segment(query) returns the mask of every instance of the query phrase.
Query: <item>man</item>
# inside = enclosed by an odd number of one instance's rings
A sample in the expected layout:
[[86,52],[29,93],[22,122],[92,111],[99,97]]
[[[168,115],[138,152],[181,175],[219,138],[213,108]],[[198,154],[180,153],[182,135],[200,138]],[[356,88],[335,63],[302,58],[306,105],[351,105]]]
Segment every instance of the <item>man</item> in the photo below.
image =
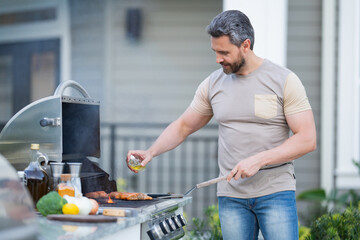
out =
[[[218,183],[217,193],[219,202],[219,213],[222,232],[224,239],[256,239],[260,228],[265,239],[298,239],[298,222],[295,197],[295,175],[292,160],[316,149],[316,131],[312,111],[302,84],[296,75],[289,70],[257,56],[253,53],[254,33],[251,23],[246,15],[239,11],[232,10],[223,12],[214,18],[207,29],[211,37],[211,46],[216,55],[216,62],[221,64],[222,68],[214,72],[199,85],[190,107],[175,121],[169,125],[149,149],[145,151],[128,151],[127,161],[132,154],[141,159],[144,166],[156,156],[176,147],[190,135],[208,123],[213,116],[219,124],[219,160],[220,176],[227,175],[227,181]],[[289,138],[289,129],[294,134]]]

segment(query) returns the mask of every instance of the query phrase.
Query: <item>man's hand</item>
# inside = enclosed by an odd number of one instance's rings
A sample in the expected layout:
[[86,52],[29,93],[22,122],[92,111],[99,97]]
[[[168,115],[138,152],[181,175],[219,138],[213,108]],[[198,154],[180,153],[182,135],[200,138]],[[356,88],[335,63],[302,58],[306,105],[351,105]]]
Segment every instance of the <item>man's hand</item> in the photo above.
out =
[[129,166],[129,160],[131,156],[132,155],[137,158],[141,160],[141,164],[142,166],[146,166],[148,162],[149,163],[152,160],[153,156],[151,155],[149,151],[139,150],[129,150],[127,154],[126,162],[129,169],[134,172],[136,173],[139,172],[133,169]]
[[234,176],[235,181],[241,178],[248,178],[256,174],[262,166],[260,161],[258,155],[254,155],[239,162],[232,170],[228,175],[227,178],[228,183]]

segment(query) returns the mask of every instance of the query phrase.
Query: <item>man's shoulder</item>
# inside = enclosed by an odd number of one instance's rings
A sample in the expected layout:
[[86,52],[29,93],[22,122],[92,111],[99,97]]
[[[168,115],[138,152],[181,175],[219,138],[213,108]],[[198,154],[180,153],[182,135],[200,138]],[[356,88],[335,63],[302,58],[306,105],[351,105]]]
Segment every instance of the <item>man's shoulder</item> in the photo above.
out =
[[292,71],[286,67],[278,64],[270,60],[266,59],[264,59],[264,61],[266,69],[277,72],[280,72],[286,75],[290,74]]
[[228,75],[224,73],[222,68],[220,68],[212,72],[209,76],[211,78],[217,78],[222,77]]

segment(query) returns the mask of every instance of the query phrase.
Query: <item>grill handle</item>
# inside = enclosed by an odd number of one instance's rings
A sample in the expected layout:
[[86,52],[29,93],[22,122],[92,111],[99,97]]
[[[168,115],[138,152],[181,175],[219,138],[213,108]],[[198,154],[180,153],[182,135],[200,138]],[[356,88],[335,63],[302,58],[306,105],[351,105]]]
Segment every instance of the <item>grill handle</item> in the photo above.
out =
[[72,80],[68,80],[60,83],[58,87],[56,89],[54,93],[54,96],[62,96],[65,89],[69,87],[71,87],[75,89],[85,98],[91,98],[90,96],[84,88],[78,83]]
[[212,179],[208,181],[200,183],[196,185],[196,188],[199,188],[206,187],[219,182],[222,181],[226,180],[227,176],[228,175],[225,175],[214,179]]

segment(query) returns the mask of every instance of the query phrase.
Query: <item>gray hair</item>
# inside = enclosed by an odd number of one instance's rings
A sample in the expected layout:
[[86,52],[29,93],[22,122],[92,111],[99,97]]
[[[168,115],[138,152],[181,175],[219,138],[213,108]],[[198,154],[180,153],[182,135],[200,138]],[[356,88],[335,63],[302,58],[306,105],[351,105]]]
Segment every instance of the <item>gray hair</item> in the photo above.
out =
[[235,45],[239,47],[246,39],[250,39],[250,49],[253,50],[254,40],[254,30],[249,19],[245,14],[240,11],[236,10],[228,10],[230,11],[225,11],[217,15],[211,22],[207,27],[207,33],[214,37],[220,37],[225,35],[229,36],[230,42]]

